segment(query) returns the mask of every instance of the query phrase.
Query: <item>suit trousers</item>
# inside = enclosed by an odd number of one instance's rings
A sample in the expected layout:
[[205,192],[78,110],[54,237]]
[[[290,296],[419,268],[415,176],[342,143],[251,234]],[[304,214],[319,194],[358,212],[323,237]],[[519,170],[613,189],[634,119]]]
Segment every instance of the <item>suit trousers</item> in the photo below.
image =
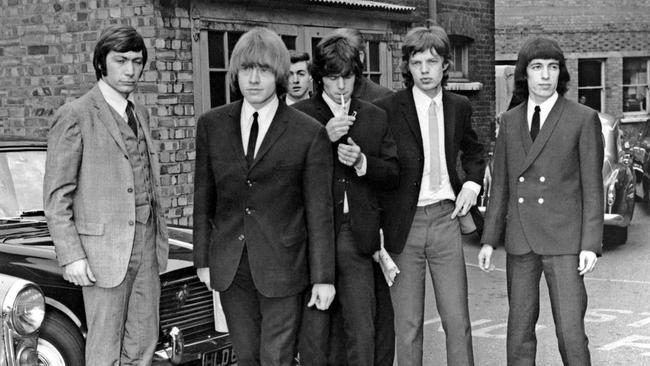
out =
[[535,366],[536,344],[535,328],[539,314],[539,287],[542,271],[546,279],[561,357],[565,366],[587,366],[591,365],[587,338],[584,325],[584,318],[587,307],[587,296],[583,278],[577,270],[579,263],[579,255],[540,255],[530,252],[523,255],[507,255],[507,283],[509,306],[507,337],[507,366]]
[[159,319],[160,282],[155,245],[156,227],[151,214],[146,224],[136,222],[134,243],[125,279],[117,286],[112,288],[93,286],[82,288],[88,331],[86,342],[86,365],[100,366],[107,365],[151,365],[152,360],[158,338]]
[[229,288],[219,294],[221,299],[234,350],[237,356],[239,366],[288,366],[293,365],[297,332],[300,316],[300,306],[302,293],[285,297],[274,298],[263,296],[256,288],[252,277],[246,248],[245,247],[234,279]]
[[446,337],[447,366],[470,366],[474,364],[470,321],[469,317],[467,279],[459,224],[458,219],[451,220],[450,216],[454,209],[454,201],[445,200],[426,206],[417,208],[403,251],[399,254],[390,253],[401,272],[397,276],[395,282],[390,290],[395,316],[396,353],[399,366],[421,366],[423,354],[423,332],[426,270],[428,264],[433,283],[437,308]]

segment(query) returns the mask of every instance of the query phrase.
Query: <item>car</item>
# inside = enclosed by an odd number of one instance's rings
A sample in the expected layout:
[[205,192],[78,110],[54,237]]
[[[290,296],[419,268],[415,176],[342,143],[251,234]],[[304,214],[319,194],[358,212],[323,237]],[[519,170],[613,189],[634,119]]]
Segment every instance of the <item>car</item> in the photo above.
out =
[[[43,322],[39,332],[37,351],[42,364],[58,366],[75,366],[84,364],[84,338],[86,333],[85,314],[81,288],[64,280],[62,276],[63,269],[59,266],[44,216],[42,198],[43,180],[47,143],[45,139],[0,136],[0,273],[38,284],[44,296],[45,308]],[[237,360],[233,352],[229,334],[222,329],[222,314],[217,292],[210,291],[198,279],[192,260],[192,231],[186,228],[169,227],[170,249],[168,270],[161,274],[160,321],[159,339],[154,357],[154,365],[221,366],[236,364]]]
[[33,366],[40,365],[37,353],[38,332],[43,320],[45,311],[45,299],[39,287],[35,283],[5,274],[0,274],[0,300],[2,319],[0,338],[1,342],[0,351],[0,366]]
[[648,119],[637,135],[629,141],[629,143],[633,161],[633,167],[636,178],[636,193],[637,199],[643,203],[646,207],[650,207],[650,119]]
[[[633,215],[635,204],[636,178],[632,168],[632,154],[630,150],[624,147],[622,140],[622,133],[619,128],[620,120],[603,113],[599,113],[604,144],[604,158],[602,172],[604,189],[603,193],[605,206],[604,214],[603,245],[610,247],[624,244],[627,240],[629,226]],[[484,177],[482,192],[479,196],[477,205],[480,211],[484,214],[488,206],[493,166],[491,156]],[[499,119],[497,117],[497,132]]]

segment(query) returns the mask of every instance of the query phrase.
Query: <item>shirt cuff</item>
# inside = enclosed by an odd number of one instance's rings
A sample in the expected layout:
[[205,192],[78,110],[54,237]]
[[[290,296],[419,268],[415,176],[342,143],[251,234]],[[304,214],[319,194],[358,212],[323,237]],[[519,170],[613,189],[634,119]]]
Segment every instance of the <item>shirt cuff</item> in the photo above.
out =
[[354,166],[357,176],[363,176],[366,174],[367,170],[367,160],[365,156],[365,154],[361,153],[361,164],[358,164],[361,166],[357,167],[356,165]]
[[463,184],[463,188],[467,188],[474,192],[477,196],[478,196],[481,190],[481,186],[475,182],[471,181],[467,181]]

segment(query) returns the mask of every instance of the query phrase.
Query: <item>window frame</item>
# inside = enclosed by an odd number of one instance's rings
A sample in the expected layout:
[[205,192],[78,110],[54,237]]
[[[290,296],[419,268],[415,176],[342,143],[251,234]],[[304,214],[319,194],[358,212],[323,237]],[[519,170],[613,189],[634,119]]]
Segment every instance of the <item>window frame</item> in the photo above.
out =
[[[578,84],[577,88],[578,92],[578,99],[579,101],[580,91],[583,90],[595,90],[600,89],[600,109],[598,112],[604,113],[606,109],[606,95],[605,91],[606,81],[606,60],[601,58],[578,58]],[[581,61],[595,61],[600,63],[600,86],[579,86],[580,64]]]
[[[650,100],[650,57],[623,57],[622,60],[621,83],[621,100],[623,112],[624,117],[628,118],[632,117],[644,117],[650,115],[650,106],[649,108]],[[646,78],[645,83],[639,84],[640,83],[630,84],[624,84],[623,75],[625,68],[625,64],[626,60],[633,60],[635,59],[645,60],[646,66]],[[624,111],[625,87],[641,87],[645,86],[645,110],[637,111]]]

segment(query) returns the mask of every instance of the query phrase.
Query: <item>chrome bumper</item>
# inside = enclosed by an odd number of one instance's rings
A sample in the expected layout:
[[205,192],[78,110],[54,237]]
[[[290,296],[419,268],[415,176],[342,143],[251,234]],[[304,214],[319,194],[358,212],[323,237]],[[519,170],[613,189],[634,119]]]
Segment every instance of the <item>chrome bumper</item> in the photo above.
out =
[[606,225],[624,227],[628,224],[623,216],[624,215],[616,214],[611,214],[605,213],[604,216],[604,224]]
[[224,347],[230,344],[229,338],[227,333],[212,332],[207,338],[190,343],[185,343],[182,333],[178,328],[174,327],[170,333],[166,343],[166,347],[155,352],[154,358],[152,366],[165,366],[176,365],[187,362],[197,360],[201,360],[204,354]]

